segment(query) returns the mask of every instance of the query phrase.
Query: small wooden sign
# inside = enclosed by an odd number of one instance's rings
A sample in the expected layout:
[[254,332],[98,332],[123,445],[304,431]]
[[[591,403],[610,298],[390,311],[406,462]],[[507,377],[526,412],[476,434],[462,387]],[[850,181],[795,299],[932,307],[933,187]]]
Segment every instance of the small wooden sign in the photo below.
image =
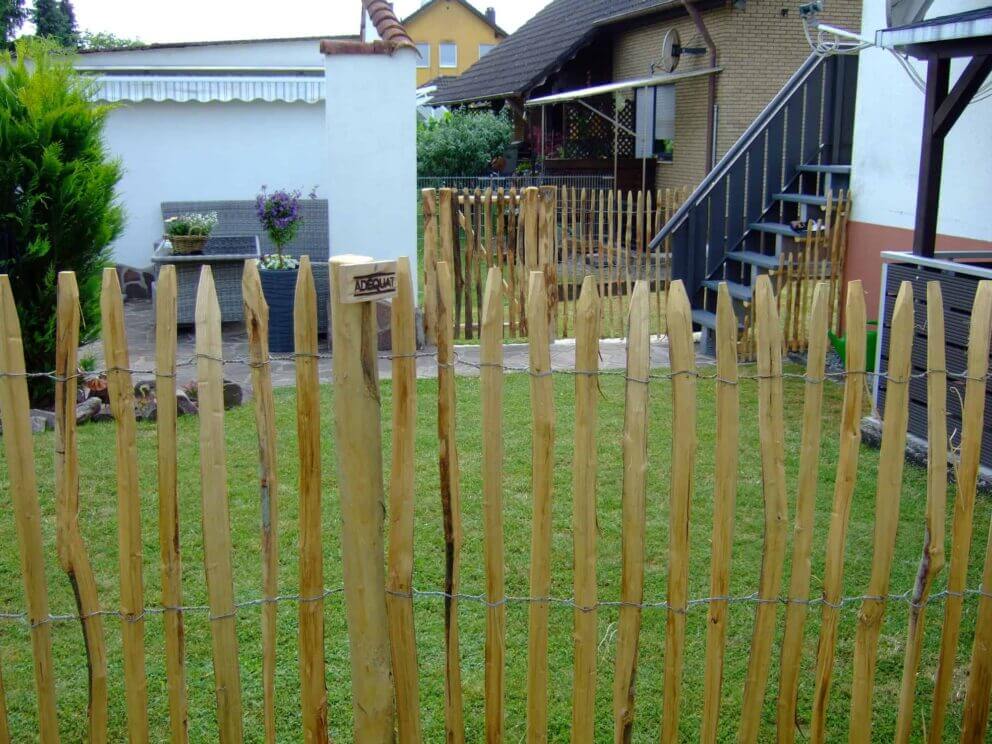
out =
[[339,295],[341,303],[359,303],[391,298],[397,293],[397,266],[395,260],[385,260],[341,265],[339,272]]

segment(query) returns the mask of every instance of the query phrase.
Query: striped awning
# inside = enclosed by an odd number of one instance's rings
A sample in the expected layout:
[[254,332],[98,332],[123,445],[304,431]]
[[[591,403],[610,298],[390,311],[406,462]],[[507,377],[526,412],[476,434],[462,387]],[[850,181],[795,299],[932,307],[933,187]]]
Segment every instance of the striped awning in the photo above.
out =
[[298,76],[206,76],[158,75],[103,75],[95,77],[93,100],[107,103],[152,101],[159,102],[249,102],[253,101],[317,103],[325,99],[325,87],[323,78]]

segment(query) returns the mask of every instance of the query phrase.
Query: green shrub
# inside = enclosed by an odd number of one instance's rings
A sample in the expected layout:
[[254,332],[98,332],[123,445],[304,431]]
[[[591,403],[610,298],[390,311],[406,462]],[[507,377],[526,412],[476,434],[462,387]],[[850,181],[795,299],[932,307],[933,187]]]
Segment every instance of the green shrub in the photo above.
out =
[[[0,58],[0,272],[10,275],[22,329],[28,371],[50,370],[54,367],[56,284],[58,271],[75,271],[80,295],[82,341],[91,339],[99,333],[99,300],[101,273],[110,260],[109,244],[121,233],[124,217],[114,190],[122,175],[121,163],[110,159],[101,136],[110,107],[91,104],[87,84],[72,68],[67,58],[57,53],[54,46],[36,41],[17,44],[15,57],[5,52]],[[37,379],[30,392],[36,402],[48,395],[51,385]]]
[[473,112],[451,111],[441,117],[418,124],[417,133],[417,155],[418,177],[469,176],[488,174],[491,160],[502,153],[511,141],[513,133],[513,126],[508,117],[487,112]]

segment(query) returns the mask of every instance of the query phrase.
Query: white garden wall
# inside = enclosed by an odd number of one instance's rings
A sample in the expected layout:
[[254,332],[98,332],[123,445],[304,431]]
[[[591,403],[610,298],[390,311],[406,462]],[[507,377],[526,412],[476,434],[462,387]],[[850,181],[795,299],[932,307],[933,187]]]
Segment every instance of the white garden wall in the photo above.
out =
[[[324,104],[255,102],[200,103],[144,102],[127,104],[110,114],[105,136],[111,152],[122,159],[125,171],[119,192],[127,213],[125,232],[113,245],[115,262],[140,267],[149,266],[154,241],[162,235],[160,206],[163,201],[252,199],[263,183],[272,188],[301,188],[305,193],[316,184],[320,197],[328,197],[327,140],[324,130]],[[407,192],[412,195],[416,187],[412,185]]]
[[330,211],[330,241],[332,254],[359,254],[379,258],[410,257],[412,271],[416,272],[417,221],[416,156],[416,52],[405,48],[391,54],[331,54],[326,57],[326,134],[328,145],[328,177],[323,180]]

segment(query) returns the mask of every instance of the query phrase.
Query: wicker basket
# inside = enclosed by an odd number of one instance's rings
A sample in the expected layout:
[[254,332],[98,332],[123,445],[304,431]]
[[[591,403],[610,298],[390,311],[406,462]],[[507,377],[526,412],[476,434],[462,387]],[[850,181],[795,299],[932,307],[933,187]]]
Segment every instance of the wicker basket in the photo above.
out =
[[173,247],[173,253],[179,255],[186,255],[202,253],[204,247],[208,239],[208,236],[198,235],[178,235],[168,236],[167,234],[166,239],[170,241]]

